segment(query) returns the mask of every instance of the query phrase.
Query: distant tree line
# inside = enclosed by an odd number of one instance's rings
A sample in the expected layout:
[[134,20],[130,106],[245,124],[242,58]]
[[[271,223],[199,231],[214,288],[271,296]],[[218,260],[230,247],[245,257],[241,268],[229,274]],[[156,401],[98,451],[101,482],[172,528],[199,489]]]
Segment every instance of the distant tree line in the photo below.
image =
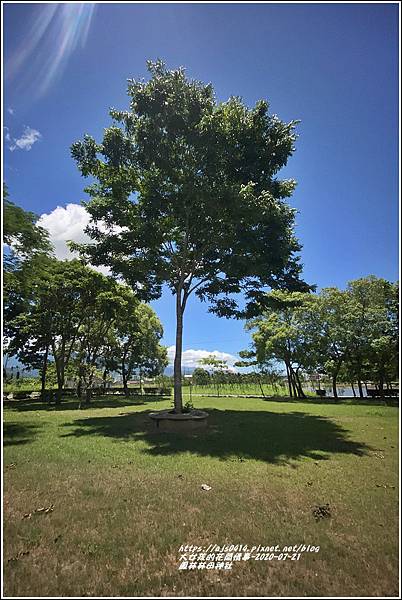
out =
[[273,362],[282,364],[286,372],[290,397],[304,398],[303,379],[307,376],[321,375],[331,378],[333,394],[337,398],[337,385],[339,381],[357,386],[359,396],[364,397],[363,382],[373,382],[377,387],[380,395],[398,379],[398,307],[399,285],[372,275],[351,281],[344,291],[334,287],[322,289],[318,294],[295,292],[273,291],[267,295],[264,308],[260,316],[248,321],[246,327],[252,334],[251,349],[242,352],[243,366],[252,365],[262,370],[267,369]]

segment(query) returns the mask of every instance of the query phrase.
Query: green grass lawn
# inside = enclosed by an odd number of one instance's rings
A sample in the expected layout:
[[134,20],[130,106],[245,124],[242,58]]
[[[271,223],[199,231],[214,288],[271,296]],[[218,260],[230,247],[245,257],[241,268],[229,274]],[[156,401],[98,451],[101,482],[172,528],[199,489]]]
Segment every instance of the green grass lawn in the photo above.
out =
[[[286,385],[278,385],[274,386],[270,384],[265,384],[259,385],[254,383],[232,384],[191,385],[191,390],[192,394],[199,395],[205,394],[208,395],[253,395],[260,396],[264,395],[269,396],[287,396],[289,392]],[[183,387],[183,391],[187,398],[190,393],[190,388],[188,385]]]
[[[196,398],[194,404],[210,413],[208,431],[189,436],[156,432],[147,412],[170,406],[170,401],[151,401],[135,404],[133,400],[108,398],[90,409],[78,411],[73,401],[55,410],[34,402],[23,402],[5,410],[4,427],[4,592],[6,596],[189,596],[394,596],[398,594],[398,408],[389,407],[267,401],[255,399]],[[320,545],[319,553],[302,554],[299,560],[234,562],[232,570],[178,570],[181,544],[204,546],[223,543],[257,545]],[[316,521],[313,512],[316,506],[329,505],[330,516]],[[205,483],[212,487],[208,492],[200,487]],[[53,510],[33,512],[53,505]]]

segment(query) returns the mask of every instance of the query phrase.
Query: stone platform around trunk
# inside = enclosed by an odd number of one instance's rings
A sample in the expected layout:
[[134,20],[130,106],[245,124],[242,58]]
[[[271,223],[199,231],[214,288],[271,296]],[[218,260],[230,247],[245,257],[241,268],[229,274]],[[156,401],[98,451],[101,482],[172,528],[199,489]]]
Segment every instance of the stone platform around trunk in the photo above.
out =
[[164,410],[150,413],[149,416],[155,423],[158,431],[175,432],[190,432],[205,429],[207,426],[208,413],[204,411],[195,409],[187,413],[176,413],[171,410]]

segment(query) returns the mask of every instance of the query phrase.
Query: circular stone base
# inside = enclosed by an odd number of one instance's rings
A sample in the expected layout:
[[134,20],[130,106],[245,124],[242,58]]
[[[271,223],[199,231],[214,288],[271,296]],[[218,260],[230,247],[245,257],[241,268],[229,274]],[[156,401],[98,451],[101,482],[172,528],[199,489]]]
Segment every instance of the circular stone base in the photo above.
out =
[[200,410],[193,410],[188,413],[181,413],[179,414],[169,410],[165,410],[163,411],[153,412],[149,414],[150,418],[155,422],[157,430],[163,432],[191,432],[205,429],[207,426],[208,413]]

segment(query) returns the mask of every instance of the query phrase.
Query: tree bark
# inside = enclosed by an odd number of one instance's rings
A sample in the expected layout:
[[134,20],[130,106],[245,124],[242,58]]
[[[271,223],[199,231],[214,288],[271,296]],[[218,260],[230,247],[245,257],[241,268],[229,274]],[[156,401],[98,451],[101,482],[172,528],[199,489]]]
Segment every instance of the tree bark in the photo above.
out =
[[49,344],[46,345],[45,354],[43,360],[41,375],[41,396],[42,402],[45,398],[46,378],[46,373],[47,369],[48,359]]
[[332,385],[333,397],[336,399],[338,399],[337,386],[337,372],[334,372],[332,378]]
[[176,343],[175,348],[174,371],[174,411],[181,414],[183,405],[182,402],[182,346],[183,324],[183,312],[184,312],[181,300],[181,293],[182,289],[179,287],[176,292]]
[[127,396],[129,395],[128,391],[127,380],[127,375],[125,367],[125,363],[123,360],[122,365],[122,372],[123,388],[125,396]]
[[384,396],[384,376],[383,372],[380,372],[379,377],[379,387],[380,397],[383,398]]
[[297,398],[299,397],[299,393],[297,387],[295,375],[295,373],[292,366],[290,365],[289,364],[290,379],[293,391],[293,395],[296,399]]
[[265,394],[263,388],[261,380],[261,375],[258,376],[258,381],[261,392],[264,398],[265,398]]
[[58,378],[58,387],[56,393],[56,402],[55,400],[56,405],[61,405],[63,387],[64,385],[62,380]]
[[56,405],[61,405],[62,393],[64,386],[64,364],[60,365],[59,361],[55,360],[56,364],[57,382],[58,387],[56,393],[56,402],[55,400]]
[[299,370],[297,367],[295,374],[295,378],[297,386],[298,392],[298,397],[304,399],[302,398],[306,398],[305,394],[302,388],[302,385],[300,380],[298,370]]
[[288,364],[289,363],[285,363],[286,367],[288,383],[290,397],[292,398],[293,396],[292,392],[291,377],[290,368]]
[[358,382],[359,396],[360,398],[364,398],[363,388],[362,387],[362,383],[360,379],[358,379],[357,384]]
[[337,386],[337,378],[341,367],[342,361],[338,364],[338,365],[333,374],[332,379],[332,383],[333,397],[337,399],[338,399]]

